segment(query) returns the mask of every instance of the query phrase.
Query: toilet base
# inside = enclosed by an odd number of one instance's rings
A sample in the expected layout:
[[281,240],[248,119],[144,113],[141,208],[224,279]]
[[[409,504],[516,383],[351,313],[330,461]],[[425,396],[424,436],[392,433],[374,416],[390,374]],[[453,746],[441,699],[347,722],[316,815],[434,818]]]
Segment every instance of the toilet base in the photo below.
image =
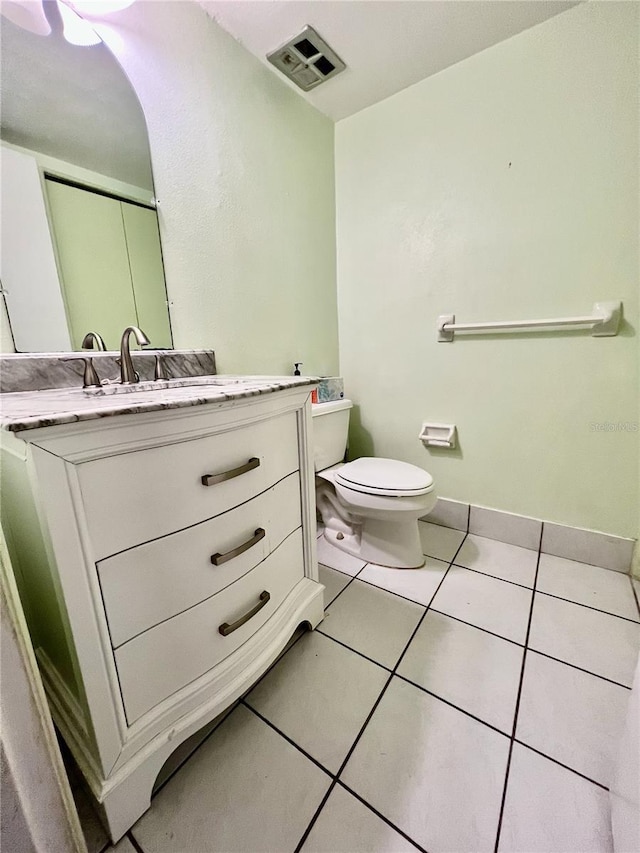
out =
[[326,526],[323,534],[326,540],[335,547],[366,562],[391,568],[413,569],[421,568],[425,562],[420,540],[417,521],[413,519],[405,523],[383,521],[376,519],[366,519],[362,525],[354,526],[350,532],[344,528],[340,530]]

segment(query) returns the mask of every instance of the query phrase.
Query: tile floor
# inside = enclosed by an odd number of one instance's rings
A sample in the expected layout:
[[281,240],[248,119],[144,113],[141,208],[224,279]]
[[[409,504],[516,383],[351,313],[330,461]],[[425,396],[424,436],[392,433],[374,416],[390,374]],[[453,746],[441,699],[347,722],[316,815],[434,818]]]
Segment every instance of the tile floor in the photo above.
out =
[[608,792],[614,754],[640,644],[640,615],[629,577],[461,531],[420,522],[423,548],[428,557],[424,569],[401,571],[363,564],[319,540],[320,578],[326,588],[326,618],[314,633],[305,633],[218,726],[208,728],[194,752],[158,788],[150,809],[115,848],[91,835],[90,853],[102,850],[120,853],[203,853],[207,851],[337,853],[426,851],[542,853],[605,853],[612,850]]

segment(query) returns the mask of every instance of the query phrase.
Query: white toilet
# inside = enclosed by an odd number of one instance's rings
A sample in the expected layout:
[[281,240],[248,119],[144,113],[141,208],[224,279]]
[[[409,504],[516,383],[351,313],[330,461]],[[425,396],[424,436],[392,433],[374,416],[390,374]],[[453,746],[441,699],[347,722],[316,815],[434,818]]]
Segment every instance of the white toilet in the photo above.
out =
[[351,401],[343,400],[312,405],[316,483],[316,502],[324,524],[324,536],[334,546],[367,562],[395,568],[420,568],[425,562],[418,532],[418,519],[431,511],[437,501],[433,479],[424,469],[393,459],[364,457],[342,465],[346,448]]

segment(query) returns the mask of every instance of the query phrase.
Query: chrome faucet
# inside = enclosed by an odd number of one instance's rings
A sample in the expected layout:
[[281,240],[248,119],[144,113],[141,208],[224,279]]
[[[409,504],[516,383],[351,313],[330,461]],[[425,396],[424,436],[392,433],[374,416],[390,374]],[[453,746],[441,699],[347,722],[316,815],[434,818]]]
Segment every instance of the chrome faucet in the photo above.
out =
[[93,345],[95,341],[96,346],[95,348],[100,351],[106,351],[106,346],[104,340],[100,334],[95,332],[89,331],[84,337],[81,344],[81,349],[94,349]]
[[124,331],[121,339],[120,354],[121,384],[133,384],[139,382],[139,375],[134,369],[129,347],[129,337],[132,332],[140,346],[151,344],[149,340],[143,331],[139,328],[135,326],[129,326]]

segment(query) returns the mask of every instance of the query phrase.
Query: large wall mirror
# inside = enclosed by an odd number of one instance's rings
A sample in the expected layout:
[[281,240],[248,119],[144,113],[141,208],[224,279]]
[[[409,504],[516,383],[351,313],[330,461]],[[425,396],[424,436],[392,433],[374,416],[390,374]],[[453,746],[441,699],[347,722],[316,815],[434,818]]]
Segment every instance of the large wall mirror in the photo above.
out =
[[[138,99],[121,68],[104,43],[82,47],[65,41],[60,13],[53,0],[42,3],[52,32],[40,36],[2,17],[1,37],[2,241],[2,289],[15,349],[20,352],[79,349],[87,331],[99,332],[110,351],[118,348],[123,328],[134,323],[144,329],[154,348],[173,346],[145,120]],[[2,339],[5,351],[12,346]]]

